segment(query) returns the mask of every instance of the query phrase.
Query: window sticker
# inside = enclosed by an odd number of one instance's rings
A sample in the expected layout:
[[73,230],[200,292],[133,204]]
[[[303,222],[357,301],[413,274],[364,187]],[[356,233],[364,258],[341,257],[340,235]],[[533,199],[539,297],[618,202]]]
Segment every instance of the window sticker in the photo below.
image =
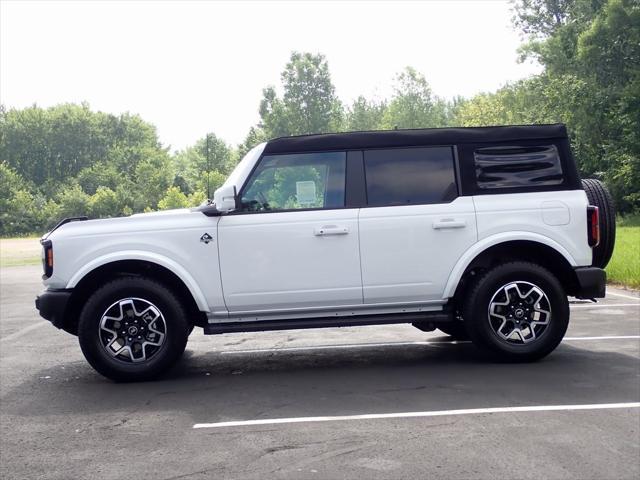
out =
[[297,202],[301,205],[310,205],[316,203],[316,186],[314,181],[296,181],[296,192]]

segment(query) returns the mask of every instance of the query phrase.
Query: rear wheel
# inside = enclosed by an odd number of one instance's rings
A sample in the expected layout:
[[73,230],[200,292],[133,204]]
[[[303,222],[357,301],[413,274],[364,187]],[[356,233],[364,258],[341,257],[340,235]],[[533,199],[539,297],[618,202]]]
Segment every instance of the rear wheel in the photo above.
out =
[[512,262],[494,267],[477,280],[470,290],[463,308],[463,317],[470,337],[475,345],[501,359],[511,361],[534,361],[547,355],[557,347],[566,333],[569,319],[569,307],[566,295],[558,279],[550,272],[539,265],[526,262]]
[[600,268],[605,268],[611,258],[614,249],[616,232],[615,215],[615,209],[613,200],[607,188],[601,181],[594,179],[583,179],[582,183],[590,205],[598,206],[599,216],[600,244],[593,248],[592,266]]
[[189,328],[184,308],[181,303],[167,287],[150,279],[141,277],[122,277],[106,284],[95,292],[88,300],[81,313],[78,332],[80,346],[88,362],[101,374],[115,381],[140,381],[152,379],[169,369],[181,356],[186,346]]

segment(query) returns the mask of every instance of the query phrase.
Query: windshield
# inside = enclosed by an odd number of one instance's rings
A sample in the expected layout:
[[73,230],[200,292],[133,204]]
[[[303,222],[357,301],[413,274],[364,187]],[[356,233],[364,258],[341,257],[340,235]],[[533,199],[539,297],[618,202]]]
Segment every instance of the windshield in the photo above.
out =
[[234,185],[239,190],[264,149],[266,143],[261,143],[250,150],[236,166],[222,186]]

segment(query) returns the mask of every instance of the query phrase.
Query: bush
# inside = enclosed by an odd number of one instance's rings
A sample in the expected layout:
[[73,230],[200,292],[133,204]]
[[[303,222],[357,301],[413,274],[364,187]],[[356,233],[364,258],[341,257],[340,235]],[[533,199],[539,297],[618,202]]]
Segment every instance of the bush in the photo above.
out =
[[171,209],[184,208],[189,206],[189,201],[187,197],[181,190],[179,187],[169,187],[164,196],[158,203],[158,209],[163,210]]
[[109,217],[119,216],[122,210],[119,204],[118,197],[114,191],[107,187],[101,186],[97,188],[96,193],[90,197],[89,203],[91,215],[98,218]]
[[85,193],[80,186],[76,184],[66,188],[58,195],[58,202],[60,206],[60,215],[63,217],[72,217],[89,215],[91,211],[90,200],[90,196]]

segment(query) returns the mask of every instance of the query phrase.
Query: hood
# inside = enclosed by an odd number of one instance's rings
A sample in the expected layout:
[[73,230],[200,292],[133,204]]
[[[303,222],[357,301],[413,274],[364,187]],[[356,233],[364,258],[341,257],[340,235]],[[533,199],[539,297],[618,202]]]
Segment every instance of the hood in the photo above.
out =
[[81,221],[72,221],[65,223],[54,229],[42,238],[55,241],[59,239],[84,236],[109,235],[119,234],[130,235],[138,232],[159,231],[171,229],[187,228],[191,226],[200,225],[207,217],[200,212],[194,209],[183,208],[154,212],[135,214],[131,216]]

